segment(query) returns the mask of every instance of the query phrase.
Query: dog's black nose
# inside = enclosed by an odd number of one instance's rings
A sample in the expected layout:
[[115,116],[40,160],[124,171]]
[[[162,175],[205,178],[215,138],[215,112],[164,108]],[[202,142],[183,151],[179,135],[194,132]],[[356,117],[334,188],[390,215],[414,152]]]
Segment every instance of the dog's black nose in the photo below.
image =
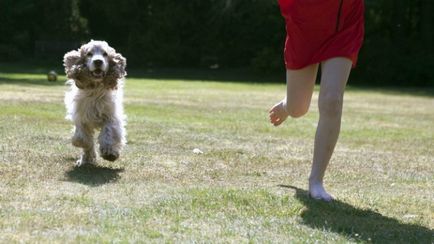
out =
[[95,66],[99,67],[102,66],[103,62],[104,61],[97,59],[99,60],[94,60],[93,62]]

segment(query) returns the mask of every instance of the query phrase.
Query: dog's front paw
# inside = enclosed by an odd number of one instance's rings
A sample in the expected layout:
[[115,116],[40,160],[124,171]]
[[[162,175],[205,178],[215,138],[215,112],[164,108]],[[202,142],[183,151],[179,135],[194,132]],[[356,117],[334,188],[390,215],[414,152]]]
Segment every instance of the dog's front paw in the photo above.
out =
[[81,138],[77,137],[73,137],[71,141],[73,146],[83,148],[86,146],[84,142]]
[[119,151],[108,147],[107,148],[103,147],[101,147],[100,150],[100,154],[103,159],[110,161],[112,161],[112,162],[118,159],[120,155]]
[[76,147],[83,148],[89,148],[93,147],[93,141],[91,139],[85,140],[87,139],[84,139],[83,135],[79,134],[81,133],[77,131],[76,132],[72,138],[71,141],[72,145]]
[[86,165],[96,165],[96,157],[91,155],[85,154],[83,154],[76,162],[76,166],[79,167]]

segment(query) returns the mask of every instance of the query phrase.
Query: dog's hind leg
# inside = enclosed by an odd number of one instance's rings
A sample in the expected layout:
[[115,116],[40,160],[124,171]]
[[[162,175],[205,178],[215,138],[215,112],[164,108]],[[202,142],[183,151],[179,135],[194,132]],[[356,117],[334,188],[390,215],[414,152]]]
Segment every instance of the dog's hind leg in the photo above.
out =
[[121,149],[122,149],[124,138],[124,130],[122,125],[117,121],[112,121],[105,124],[101,130],[99,137],[100,150],[100,154],[103,159],[110,161],[114,161],[119,158]]
[[80,125],[76,125],[74,135],[72,138],[72,144],[77,147],[83,148],[83,153],[76,163],[77,166],[81,166],[87,164],[96,164],[96,156],[93,137],[93,130],[84,126]]

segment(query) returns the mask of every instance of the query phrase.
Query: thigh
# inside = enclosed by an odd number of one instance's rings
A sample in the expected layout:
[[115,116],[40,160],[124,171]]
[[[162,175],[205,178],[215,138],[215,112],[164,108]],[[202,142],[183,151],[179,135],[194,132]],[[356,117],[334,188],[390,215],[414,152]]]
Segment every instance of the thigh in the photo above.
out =
[[287,106],[290,111],[297,110],[307,111],[310,105],[312,95],[318,70],[318,64],[313,64],[301,69],[295,70],[287,70]]

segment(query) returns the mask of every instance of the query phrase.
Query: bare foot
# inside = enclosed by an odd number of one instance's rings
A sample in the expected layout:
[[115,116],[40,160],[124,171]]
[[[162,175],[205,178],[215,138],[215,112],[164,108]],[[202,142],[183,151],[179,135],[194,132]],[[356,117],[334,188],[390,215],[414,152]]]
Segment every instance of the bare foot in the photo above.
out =
[[278,126],[286,120],[289,115],[289,114],[286,109],[284,103],[283,99],[282,101],[274,105],[269,111],[269,115],[270,121],[274,126]]
[[324,188],[322,183],[317,183],[309,182],[309,196],[317,200],[322,200],[328,202],[332,201],[334,199],[331,195],[326,192]]

